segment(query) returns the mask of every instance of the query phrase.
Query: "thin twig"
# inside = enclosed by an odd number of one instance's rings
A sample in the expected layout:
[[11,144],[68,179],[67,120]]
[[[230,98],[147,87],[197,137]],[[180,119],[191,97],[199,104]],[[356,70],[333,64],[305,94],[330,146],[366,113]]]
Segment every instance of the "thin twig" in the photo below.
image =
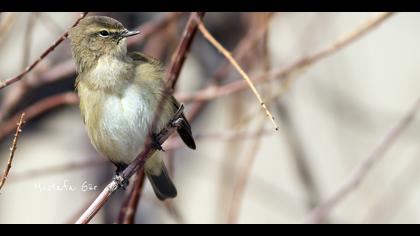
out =
[[257,98],[260,103],[261,106],[264,110],[266,114],[269,118],[273,124],[275,128],[275,130],[278,130],[278,126],[275,121],[274,117],[268,109],[261,96],[257,90],[253,83],[249,77],[243,70],[237,62],[232,56],[231,53],[224,48],[208,31],[200,19],[197,19],[199,29],[205,38],[224,55],[226,58],[235,68],[241,75]]
[[[0,90],[20,80],[26,75],[39,63],[50,53],[67,38],[69,30],[67,31],[60,36],[53,44],[42,53],[40,57],[29,66],[22,72],[18,75],[8,79],[0,82]],[[75,26],[86,16],[88,12],[84,12],[76,21],[72,26],[71,28]]]
[[420,98],[418,98],[412,108],[405,114],[400,122],[396,126],[392,128],[382,141],[375,147],[370,155],[358,165],[346,181],[328,198],[317,207],[311,211],[305,221],[308,223],[319,223],[327,216],[332,209],[361,184],[375,164],[381,159],[396,141],[407,127],[411,124],[420,108]]
[[[287,78],[287,76],[296,71],[320,61],[337,52],[347,46],[378,26],[392,15],[394,13],[380,13],[358,26],[350,32],[339,38],[331,44],[320,50],[308,56],[306,56],[284,67],[277,68],[273,69],[268,72],[256,77],[252,82],[256,85],[275,79],[282,79]],[[221,86],[211,86],[195,92],[191,94],[175,94],[179,101],[185,102],[211,100],[215,98],[246,90],[249,86],[247,82],[242,80],[238,80]]]
[[25,122],[24,117],[25,119],[25,113],[22,113],[18,123],[17,124],[16,132],[15,133],[11,148],[10,149],[10,153],[6,169],[5,169],[1,180],[0,181],[0,190],[2,189],[6,181],[11,168],[15,152],[17,148],[17,144],[20,134],[22,131],[23,125]]

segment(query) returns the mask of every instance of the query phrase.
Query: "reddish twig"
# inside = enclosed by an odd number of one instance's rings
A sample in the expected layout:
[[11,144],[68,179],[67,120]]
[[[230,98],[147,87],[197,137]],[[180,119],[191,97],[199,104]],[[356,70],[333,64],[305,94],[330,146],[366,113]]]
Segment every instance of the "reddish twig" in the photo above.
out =
[[402,133],[411,124],[420,108],[420,98],[418,98],[414,105],[396,126],[392,128],[382,141],[375,147],[370,155],[358,165],[346,181],[326,200],[310,212],[305,221],[308,223],[319,223],[327,216],[332,209],[361,184],[375,164],[381,159]]
[[25,123],[24,117],[25,119],[25,113],[22,113],[18,122],[17,125],[16,131],[14,137],[11,148],[10,149],[10,153],[7,165],[5,170],[4,171],[2,178],[0,181],[0,190],[2,189],[6,181],[11,168],[15,152],[17,148],[17,144],[20,134],[22,131],[23,124]]
[[[39,63],[50,53],[67,38],[68,34],[68,31],[67,31],[61,35],[53,44],[42,53],[40,57],[29,66],[22,72],[18,75],[8,79],[0,82],[0,90],[20,80],[26,75]],[[71,28],[77,25],[87,14],[87,12],[84,12],[76,21],[72,26]]]

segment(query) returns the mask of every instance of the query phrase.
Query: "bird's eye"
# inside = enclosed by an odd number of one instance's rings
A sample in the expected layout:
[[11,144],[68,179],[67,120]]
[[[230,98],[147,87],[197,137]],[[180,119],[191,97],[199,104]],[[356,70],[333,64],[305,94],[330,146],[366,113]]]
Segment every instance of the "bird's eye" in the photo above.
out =
[[102,37],[108,37],[109,36],[109,32],[105,30],[103,30],[99,32],[99,35]]

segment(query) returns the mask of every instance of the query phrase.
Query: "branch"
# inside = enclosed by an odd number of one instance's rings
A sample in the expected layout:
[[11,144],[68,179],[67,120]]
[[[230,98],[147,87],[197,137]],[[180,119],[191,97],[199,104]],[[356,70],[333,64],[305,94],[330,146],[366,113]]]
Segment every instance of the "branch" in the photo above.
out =
[[[64,33],[48,48],[43,52],[39,58],[18,75],[16,76],[0,82],[0,90],[20,80],[26,75],[40,62],[50,53],[67,38],[69,29]],[[84,12],[76,21],[72,26],[71,29],[75,26],[86,16],[88,12]]]
[[[139,169],[143,167],[145,163],[152,155],[156,151],[153,147],[151,140],[147,139],[148,140],[143,150],[136,158],[119,176],[115,176],[112,182],[107,185],[107,186],[90,206],[82,215],[77,221],[76,224],[87,224],[97,213],[111,196],[115,192],[122,186],[124,182],[130,178]],[[173,120],[156,136],[157,141],[158,139],[159,144],[163,144],[168,138],[172,134],[178,129],[182,121],[183,106],[181,106],[174,116]]]
[[12,163],[16,149],[17,149],[17,144],[19,137],[19,136],[22,131],[23,124],[25,123],[24,119],[25,115],[25,113],[22,113],[18,123],[17,124],[16,132],[15,133],[11,148],[10,149],[10,153],[6,169],[4,171],[2,179],[0,181],[0,190],[1,190],[5,183],[12,165]]
[[[256,85],[275,79],[283,79],[292,73],[298,70],[311,65],[337,52],[343,48],[349,45],[364,35],[378,26],[384,21],[394,14],[392,13],[380,13],[358,26],[347,34],[339,38],[331,44],[317,52],[302,58],[284,67],[274,69],[255,78],[252,82]],[[239,80],[220,86],[211,86],[195,92],[191,94],[175,94],[178,100],[186,103],[193,101],[204,101],[211,100],[215,98],[246,90],[248,87],[247,81]]]
[[221,52],[232,65],[241,75],[250,88],[257,98],[260,103],[261,106],[264,110],[266,114],[274,125],[276,131],[278,130],[278,126],[274,120],[274,118],[262,99],[261,95],[259,93],[253,83],[249,77],[243,70],[239,65],[236,60],[232,57],[231,53],[226,50],[208,31],[200,19],[197,19],[198,25],[199,28],[204,37],[215,47]]
[[376,163],[381,159],[402,133],[411,123],[414,119],[420,107],[420,98],[418,98],[414,105],[396,126],[392,128],[382,141],[375,147],[370,155],[358,165],[349,177],[330,197],[313,210],[305,220],[308,223],[320,223],[329,212],[349,194],[359,186]]

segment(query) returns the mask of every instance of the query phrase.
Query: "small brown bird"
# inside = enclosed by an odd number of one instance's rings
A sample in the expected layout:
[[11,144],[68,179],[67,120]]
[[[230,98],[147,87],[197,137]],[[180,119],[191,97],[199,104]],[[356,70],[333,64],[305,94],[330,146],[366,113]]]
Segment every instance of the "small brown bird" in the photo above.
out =
[[[127,53],[127,37],[138,34],[138,31],[129,31],[119,22],[109,17],[99,16],[92,16],[81,20],[77,26],[70,30],[69,37],[71,41],[72,53],[77,65],[76,89],[80,98],[80,109],[88,134],[93,145],[97,150],[109,158],[117,167],[117,174],[125,169],[127,165],[133,161],[144,144],[149,132],[159,102],[164,98],[164,107],[159,118],[155,133],[157,133],[167,125],[180,105],[173,96],[164,93],[164,70],[162,64],[157,60],[138,52]],[[176,197],[177,191],[168,174],[161,155],[157,151],[146,163],[144,167],[145,172],[152,185],[156,195],[161,200]],[[178,132],[185,144],[192,149],[196,148],[188,121],[183,116],[184,120]]]

